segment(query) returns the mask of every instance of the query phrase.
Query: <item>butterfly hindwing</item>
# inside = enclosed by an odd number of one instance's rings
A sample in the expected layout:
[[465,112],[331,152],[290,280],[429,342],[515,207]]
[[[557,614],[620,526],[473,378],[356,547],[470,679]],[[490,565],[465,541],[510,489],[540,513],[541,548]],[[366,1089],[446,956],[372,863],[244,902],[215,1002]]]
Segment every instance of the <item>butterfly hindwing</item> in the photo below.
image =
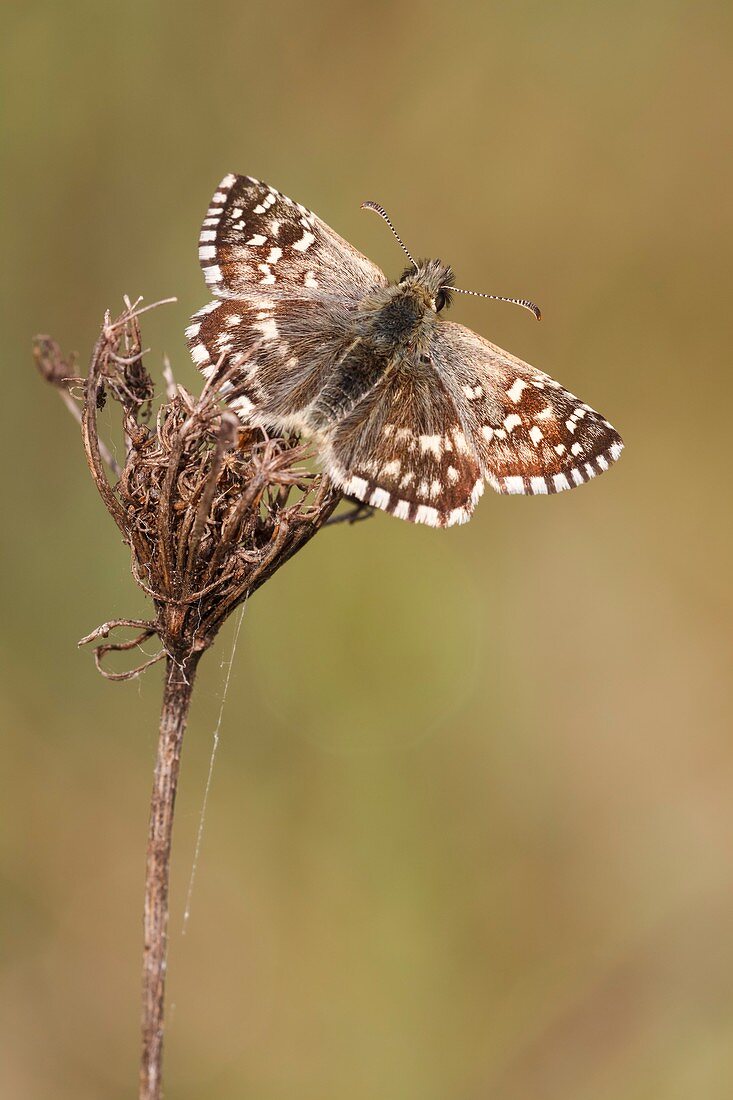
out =
[[221,182],[212,199],[201,229],[199,244],[199,257],[206,281],[213,295],[219,298],[258,298],[334,296],[345,302],[358,301],[371,287],[388,285],[384,273],[314,214],[268,185],[251,177],[229,174]]
[[333,365],[342,354],[345,337],[336,320],[311,300],[303,298],[281,298],[276,300],[262,299],[214,300],[197,312],[185,332],[193,360],[206,376],[210,376],[223,359],[240,367],[235,385],[236,397],[230,398],[230,403],[243,418],[264,428],[308,430],[307,410],[316,402],[332,375]]
[[403,519],[443,527],[468,521],[483,490],[483,479],[478,459],[464,432],[454,401],[443,383],[430,366],[414,362],[395,365],[352,411],[335,425],[323,454],[324,463],[332,479],[347,494]]
[[624,445],[619,435],[604,417],[544,373],[499,348],[460,325],[447,321],[435,327],[430,357],[450,390],[489,484],[499,493],[524,494],[549,494],[573,488],[603,472],[619,457]]

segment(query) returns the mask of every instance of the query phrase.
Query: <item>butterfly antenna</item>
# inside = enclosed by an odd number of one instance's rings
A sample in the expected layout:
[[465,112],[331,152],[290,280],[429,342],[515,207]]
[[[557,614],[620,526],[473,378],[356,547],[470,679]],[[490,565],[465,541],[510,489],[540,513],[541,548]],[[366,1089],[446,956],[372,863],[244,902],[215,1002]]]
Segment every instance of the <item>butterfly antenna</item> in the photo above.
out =
[[380,215],[387,223],[394,236],[409,259],[417,271],[418,265],[408,250],[395,228],[387,213],[381,205],[371,201],[366,201],[361,204],[361,209],[369,209],[374,211]]
[[513,298],[500,296],[467,290],[451,286],[446,286],[441,289],[443,289],[474,296],[516,304],[532,312],[537,320],[541,321],[541,312],[538,306],[529,300],[525,299]]

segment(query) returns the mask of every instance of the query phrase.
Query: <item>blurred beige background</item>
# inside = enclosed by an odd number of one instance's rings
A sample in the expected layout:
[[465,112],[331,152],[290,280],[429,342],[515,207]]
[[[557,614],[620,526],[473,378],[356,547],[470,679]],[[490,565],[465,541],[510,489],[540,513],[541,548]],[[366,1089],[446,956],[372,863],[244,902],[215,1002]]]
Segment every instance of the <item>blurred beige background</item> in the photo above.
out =
[[105,307],[118,308],[123,293],[180,298],[144,323],[152,370],[167,350],[182,381],[197,385],[182,337],[189,314],[207,300],[196,257],[197,232],[212,190],[225,171],[254,173],[313,209],[395,276],[402,257],[383,224],[358,210],[363,198],[384,203],[412,251],[451,261],[461,285],[537,299],[546,317],[541,326],[511,306],[459,299],[452,316],[548,371],[611,418],[628,444],[618,468],[589,487],[551,499],[484,498],[470,526],[439,533],[384,517],[324,533],[249,604],[235,658],[188,931],[181,935],[183,905],[233,625],[204,665],[187,739],[175,843],[166,1096],[225,1100],[726,1100],[733,1092],[733,740],[730,674],[730,463],[733,109],[732,9],[723,3],[257,3],[84,3],[7,5],[2,37],[4,469],[2,688],[3,759],[1,1096],[19,1100],[123,1100],[136,1079],[142,870],[160,676],[121,686],[102,682],[75,640],[107,617],[144,613],[119,537],[89,483],[72,419],[33,373],[30,336],[45,330],[86,359]]

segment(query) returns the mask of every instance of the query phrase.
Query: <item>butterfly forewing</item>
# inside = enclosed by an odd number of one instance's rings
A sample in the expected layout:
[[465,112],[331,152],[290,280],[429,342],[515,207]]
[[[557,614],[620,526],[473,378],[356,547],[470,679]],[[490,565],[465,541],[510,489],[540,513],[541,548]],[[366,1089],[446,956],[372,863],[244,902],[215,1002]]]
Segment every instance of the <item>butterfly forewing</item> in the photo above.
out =
[[212,293],[221,298],[297,296],[314,298],[333,295],[346,302],[358,301],[370,287],[387,285],[384,273],[314,214],[268,185],[250,177],[230,174],[224,177],[212,198],[199,238],[199,257],[206,281]]
[[489,484],[499,493],[524,494],[550,494],[575,487],[603,472],[618,458],[624,446],[619,435],[604,417],[548,376],[459,325],[447,321],[436,327],[430,355],[438,371],[450,389]]

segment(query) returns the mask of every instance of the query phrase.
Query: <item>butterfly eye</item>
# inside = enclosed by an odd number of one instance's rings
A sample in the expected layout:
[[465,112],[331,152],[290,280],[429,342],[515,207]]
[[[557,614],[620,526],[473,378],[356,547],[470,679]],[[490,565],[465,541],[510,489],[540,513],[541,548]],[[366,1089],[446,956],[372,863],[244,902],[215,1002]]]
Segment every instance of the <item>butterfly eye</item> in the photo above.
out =
[[443,290],[439,289],[435,297],[435,304],[434,308],[436,313],[441,311],[445,307],[447,300],[447,296]]

